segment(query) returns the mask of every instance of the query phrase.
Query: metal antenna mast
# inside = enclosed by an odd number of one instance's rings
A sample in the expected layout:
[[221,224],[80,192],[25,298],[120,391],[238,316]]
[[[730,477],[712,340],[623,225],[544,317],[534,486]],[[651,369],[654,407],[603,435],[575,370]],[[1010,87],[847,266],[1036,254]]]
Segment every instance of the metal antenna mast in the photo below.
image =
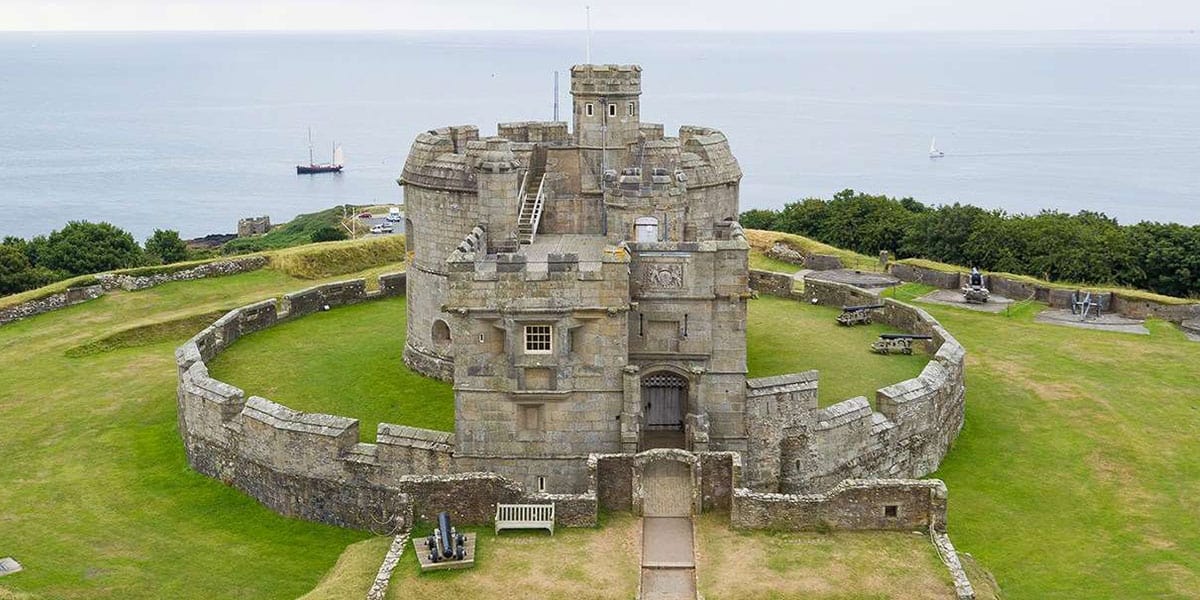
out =
[[553,121],[559,121],[559,73],[556,69],[554,72],[554,91],[553,114]]
[[585,64],[591,64],[590,52],[591,46],[590,8],[590,5],[585,6],[586,20],[586,27],[587,31],[586,36],[586,45]]

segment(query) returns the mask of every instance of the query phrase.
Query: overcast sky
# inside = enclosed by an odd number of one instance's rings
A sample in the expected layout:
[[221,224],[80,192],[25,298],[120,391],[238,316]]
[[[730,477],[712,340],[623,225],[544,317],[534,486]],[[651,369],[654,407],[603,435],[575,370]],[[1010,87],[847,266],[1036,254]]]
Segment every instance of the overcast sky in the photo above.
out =
[[587,0],[190,0],[3,0],[0,4],[0,30],[338,30],[397,29],[583,29],[586,3],[591,5],[592,26],[597,29],[854,30],[1017,30],[1072,29],[1111,30],[1200,29],[1200,0],[793,0]]

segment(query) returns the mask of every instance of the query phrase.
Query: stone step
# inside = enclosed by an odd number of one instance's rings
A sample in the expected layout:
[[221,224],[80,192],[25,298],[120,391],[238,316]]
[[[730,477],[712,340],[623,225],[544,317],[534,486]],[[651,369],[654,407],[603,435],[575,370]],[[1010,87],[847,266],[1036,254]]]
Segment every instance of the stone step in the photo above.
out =
[[641,572],[640,600],[696,600],[695,573],[694,568],[670,569],[650,569],[646,568]]

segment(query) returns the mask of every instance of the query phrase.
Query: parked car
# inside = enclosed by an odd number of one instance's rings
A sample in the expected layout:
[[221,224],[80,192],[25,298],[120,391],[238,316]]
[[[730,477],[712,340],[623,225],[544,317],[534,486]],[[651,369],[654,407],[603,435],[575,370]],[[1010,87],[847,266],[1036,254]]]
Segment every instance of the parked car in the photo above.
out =
[[394,231],[394,227],[387,223],[381,223],[383,224],[378,224],[371,227],[370,231],[372,234],[393,233]]
[[387,216],[386,220],[390,222],[398,222],[403,220],[403,216],[398,207],[391,207]]

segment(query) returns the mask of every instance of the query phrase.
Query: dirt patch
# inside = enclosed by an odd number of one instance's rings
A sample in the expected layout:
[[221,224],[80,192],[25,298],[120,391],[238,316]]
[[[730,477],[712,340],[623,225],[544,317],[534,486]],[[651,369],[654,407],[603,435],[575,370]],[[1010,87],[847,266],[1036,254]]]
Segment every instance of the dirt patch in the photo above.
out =
[[507,531],[497,536],[487,529],[479,532],[476,567],[467,570],[420,573],[415,555],[409,550],[402,558],[389,588],[388,598],[400,599],[441,597],[491,600],[499,598],[626,599],[635,596],[640,572],[638,563],[640,540],[637,519],[624,515],[611,518],[598,529],[558,529],[552,537],[545,532]]
[[833,534],[786,532],[734,532],[716,516],[702,516],[698,522],[699,574],[702,594],[710,600],[761,598],[835,598],[855,597],[921,599],[943,599],[954,595],[948,572],[925,535],[908,532],[841,532]]
[[1146,335],[1151,334],[1145,326],[1143,320],[1130,319],[1110,313],[1103,314],[1096,318],[1081,320],[1078,315],[1072,314],[1069,310],[1055,309],[1050,309],[1040,312],[1035,318],[1036,323],[1051,324],[1100,331],[1105,331]]
[[1005,311],[1009,306],[1013,304],[1013,300],[996,294],[991,294],[987,302],[982,304],[966,302],[961,292],[953,290],[938,289],[916,299],[920,301],[989,313],[1000,313]]

